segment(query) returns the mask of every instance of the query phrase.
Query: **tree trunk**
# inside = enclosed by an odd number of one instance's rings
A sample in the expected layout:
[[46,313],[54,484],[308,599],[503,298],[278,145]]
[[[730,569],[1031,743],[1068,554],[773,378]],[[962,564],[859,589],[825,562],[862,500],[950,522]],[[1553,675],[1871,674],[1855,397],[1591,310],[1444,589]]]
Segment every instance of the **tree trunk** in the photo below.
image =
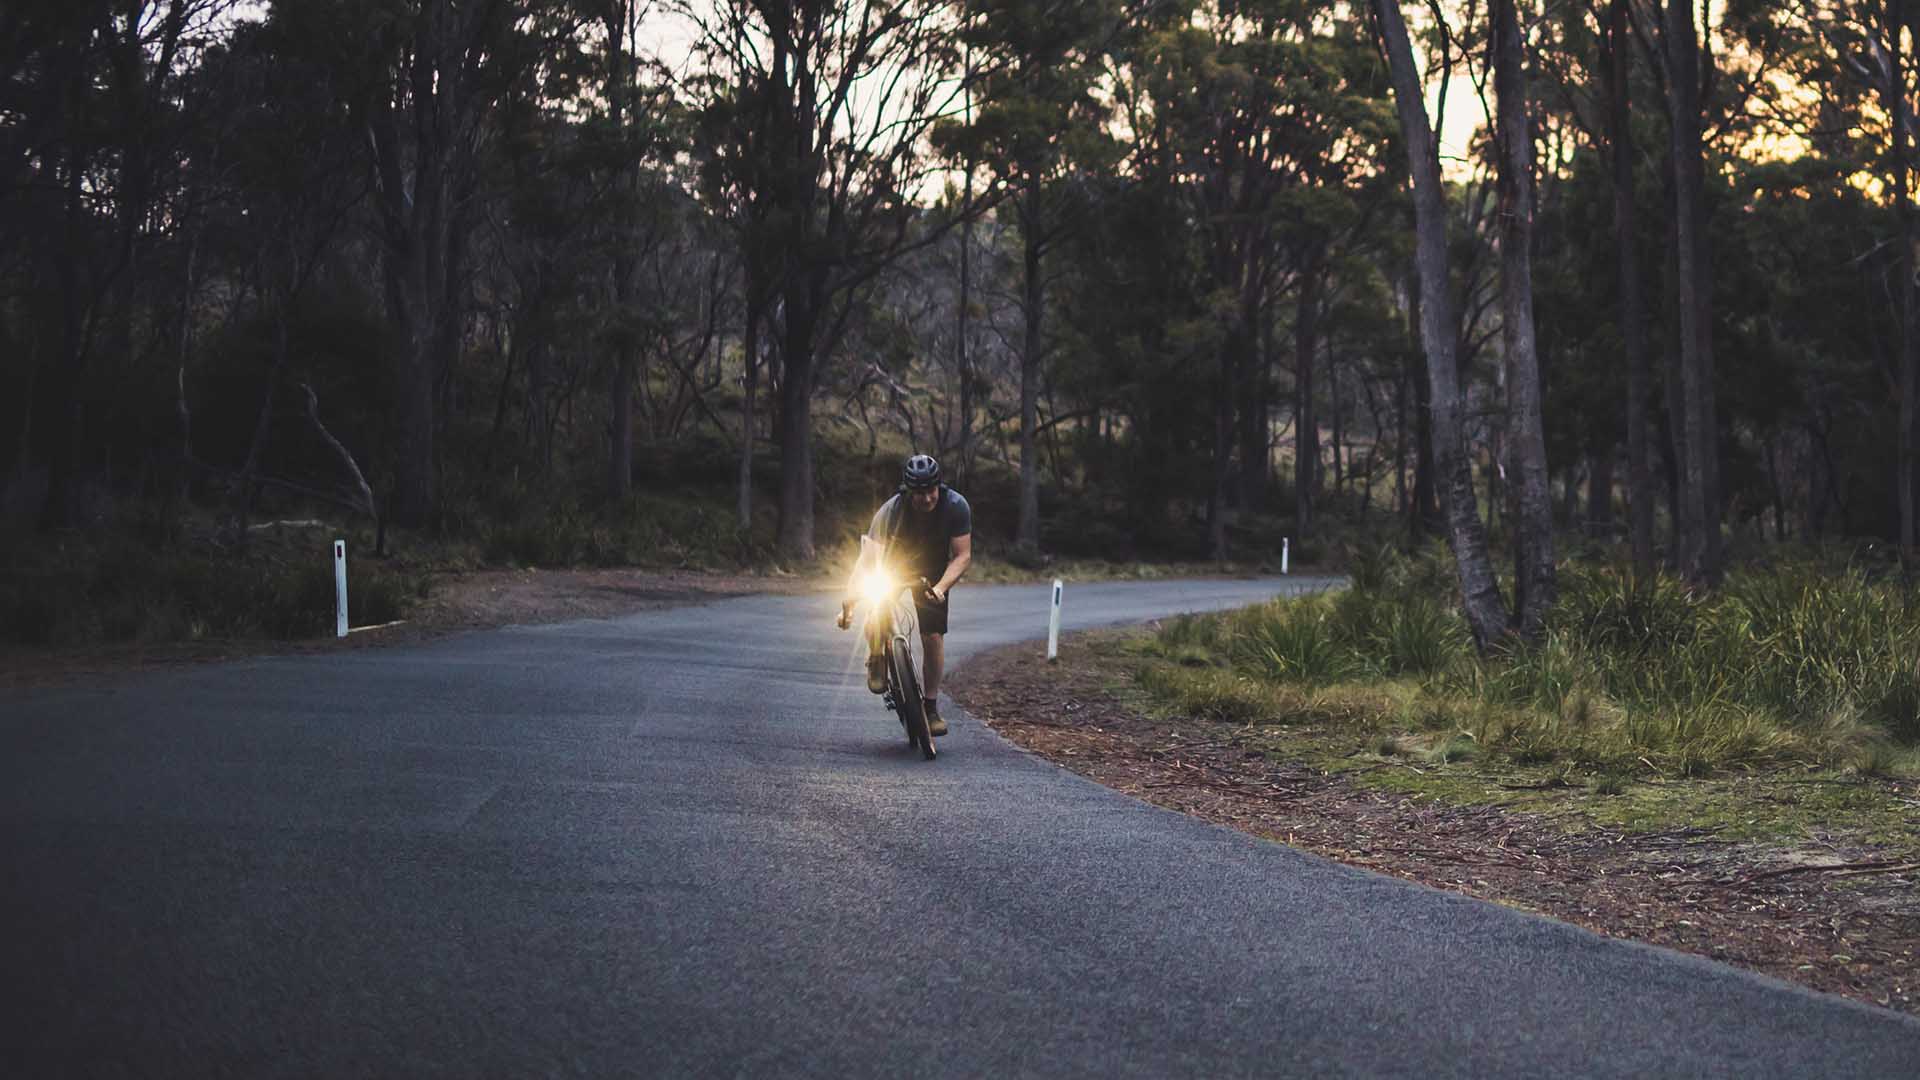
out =
[[1333,486],[1336,496],[1344,492],[1348,477],[1345,459],[1343,412],[1336,352],[1330,344],[1328,352],[1327,375],[1328,395],[1330,400]]
[[1638,270],[1630,98],[1629,0],[1611,0],[1608,37],[1613,206],[1620,301],[1620,325],[1627,376],[1626,425],[1631,558],[1635,570],[1643,576],[1653,571],[1654,494],[1649,460],[1648,401],[1650,376],[1645,327],[1645,308]]
[[1407,404],[1409,375],[1404,358],[1395,378],[1394,415],[1395,428],[1394,491],[1394,507],[1396,515],[1404,517],[1408,511],[1406,474],[1408,437]]
[[[1684,510],[1686,460],[1688,455],[1685,400],[1682,388],[1682,355],[1679,307],[1681,295],[1679,245],[1676,233],[1670,228],[1665,235],[1661,325],[1662,345],[1661,372],[1665,438],[1662,443],[1669,519],[1670,542],[1665,561],[1670,570],[1679,571],[1684,532],[1689,522]],[[1664,194],[1669,216],[1677,214],[1674,157],[1670,140],[1664,163]]]
[[608,466],[609,495],[616,500],[623,500],[631,494],[634,433],[632,390],[638,367],[636,349],[632,343],[624,341],[618,346],[608,390],[612,409],[611,432]]
[[[965,167],[962,212],[965,216],[961,224],[956,340],[956,364],[959,380],[960,419],[958,437],[959,480],[964,484],[971,473],[974,400],[968,336],[971,292],[971,251],[973,232],[974,175],[976,164],[970,152]],[[973,80],[972,56],[970,48],[965,55],[964,81],[970,86]],[[973,121],[972,92],[966,94],[964,122],[970,127]]]
[[56,260],[61,301],[59,350],[49,354],[50,373],[39,381],[46,392],[44,414],[53,422],[40,425],[48,451],[48,483],[38,526],[43,532],[78,524],[77,463],[83,417],[83,390],[89,351],[85,331],[82,265],[85,253],[80,150],[72,146],[66,151],[65,202],[64,210],[66,239]]
[[239,482],[236,515],[233,525],[233,539],[236,544],[244,544],[248,534],[248,526],[260,486],[259,475],[261,457],[269,434],[277,388],[289,351],[288,309],[292,297],[282,296],[273,301],[275,308],[275,338],[273,356]]
[[1435,143],[1425,110],[1424,96],[1398,0],[1372,0],[1389,63],[1398,113],[1410,163],[1416,220],[1416,262],[1421,283],[1421,325],[1431,391],[1436,468],[1467,619],[1477,646],[1484,650],[1505,634],[1509,616],[1493,571],[1485,529],[1479,517],[1462,419],[1454,337],[1455,321],[1447,285],[1449,266],[1446,238],[1446,207]]
[[1698,52],[1691,0],[1669,0],[1666,28],[1674,162],[1682,412],[1680,419],[1686,450],[1682,471],[1680,571],[1688,580],[1711,585],[1719,580],[1719,510],[1715,491],[1717,443],[1714,421],[1710,325],[1712,280],[1704,233],[1704,186],[1698,91]]
[[1248,286],[1243,289],[1241,323],[1247,338],[1239,414],[1240,462],[1240,505],[1250,514],[1265,508],[1269,481],[1271,432],[1269,386],[1271,351],[1270,321],[1262,318],[1262,305],[1255,285],[1259,274],[1250,272]]
[[1890,118],[1891,135],[1890,170],[1900,233],[1898,266],[1899,282],[1899,320],[1898,417],[1896,477],[1900,523],[1899,541],[1903,562],[1911,569],[1915,554],[1915,455],[1916,357],[1920,352],[1920,342],[1916,336],[1914,266],[1915,218],[1910,189],[1906,139],[1909,121],[1903,29],[1906,23],[1905,0],[1885,0],[1884,19],[1889,58],[1887,83],[1883,89],[1883,105]]
[[1312,533],[1314,525],[1314,497],[1318,486],[1319,460],[1318,421],[1314,408],[1315,390],[1315,356],[1318,345],[1318,320],[1322,286],[1317,253],[1313,253],[1303,262],[1296,308],[1294,343],[1295,347],[1295,539],[1303,539]]
[[[958,454],[959,474],[963,483],[970,472],[972,453],[973,414],[975,406],[973,399],[973,381],[967,340],[971,284],[970,261],[972,222],[970,217],[962,224],[956,342],[957,360],[956,365],[959,382],[959,409]],[[972,199],[972,178],[969,170],[965,200],[970,204]]]
[[[395,446],[394,521],[411,526],[425,525],[431,516],[435,495],[433,460],[434,375],[431,351],[431,305],[426,296],[424,253],[415,250],[400,253],[399,279],[390,292],[392,316],[399,329],[400,354],[396,359],[394,374],[395,414]],[[415,236],[414,243],[425,239]]]
[[1417,271],[1409,282],[1409,321],[1414,350],[1410,358],[1412,367],[1410,379],[1413,396],[1413,442],[1414,458],[1409,527],[1410,538],[1417,540],[1444,532],[1444,520],[1439,508],[1434,472],[1435,461],[1432,425],[1432,384],[1424,346],[1420,339],[1424,322],[1421,284]]
[[755,442],[756,399],[759,367],[759,337],[762,318],[760,294],[755,270],[749,266],[747,273],[745,321],[743,331],[743,390],[740,455],[738,469],[737,512],[739,530],[744,534],[750,534],[752,527],[752,478]]
[[1216,562],[1224,562],[1228,557],[1226,527],[1227,505],[1230,494],[1234,420],[1233,396],[1237,387],[1238,332],[1228,334],[1220,344],[1212,396],[1214,414],[1212,456],[1213,486],[1208,502],[1208,527],[1210,558]]
[[[623,0],[610,6],[603,19],[608,36],[608,101],[613,130],[622,143],[614,185],[617,201],[610,287],[612,313],[617,326],[625,326],[635,264],[632,200],[635,196],[635,160],[624,144],[627,119],[627,61],[624,47],[631,20],[629,1]],[[617,336],[609,393],[611,427],[608,465],[608,491],[613,500],[623,500],[631,494],[634,444],[633,387],[638,365],[637,344],[624,328]]]
[[1021,361],[1020,496],[1017,538],[1017,548],[1029,558],[1039,553],[1038,464],[1036,441],[1043,298],[1042,253],[1039,234],[1040,190],[1036,179],[1029,182],[1021,203],[1023,242],[1023,304],[1024,328]]
[[1588,479],[1588,499],[1587,520],[1589,535],[1598,538],[1607,536],[1612,530],[1612,503],[1615,449],[1611,444],[1594,448],[1591,458],[1591,469]]
[[813,386],[815,310],[810,299],[811,283],[789,280],[786,299],[779,435],[782,468],[780,511],[777,544],[781,554],[791,559],[803,561],[814,558],[813,468],[810,433],[810,412]]
[[412,98],[408,145],[404,145],[392,98],[384,95],[374,103],[368,120],[383,229],[383,254],[388,312],[399,348],[392,371],[393,520],[416,527],[430,520],[435,500],[434,466],[435,312],[444,247],[444,211],[446,87],[440,85],[439,58],[447,31],[444,3],[432,3],[423,11],[411,45],[409,74]]
[[1525,77],[1525,47],[1516,0],[1495,0],[1496,82],[1501,149],[1499,176],[1503,349],[1507,372],[1509,474],[1517,495],[1515,628],[1523,639],[1536,640],[1544,631],[1546,614],[1554,599],[1553,513],[1545,445],[1531,275],[1531,251],[1534,209],[1532,134]]

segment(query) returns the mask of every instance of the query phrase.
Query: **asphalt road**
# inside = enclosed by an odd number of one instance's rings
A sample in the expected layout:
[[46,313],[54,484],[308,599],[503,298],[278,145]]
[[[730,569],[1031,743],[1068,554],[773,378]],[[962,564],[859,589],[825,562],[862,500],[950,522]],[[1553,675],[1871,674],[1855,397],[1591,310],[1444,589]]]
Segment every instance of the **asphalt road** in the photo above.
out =
[[[53,690],[0,693],[0,1076],[115,1075],[1520,1076],[1920,1076],[1920,1023],[1727,968],[1352,869],[1148,806],[1093,785],[1014,748],[954,709],[939,761],[924,764],[864,687],[852,635],[832,632],[828,599],[747,598],[615,620],[476,633],[424,646],[240,662]],[[1281,583],[1182,581],[1070,588],[1066,622],[1078,626],[1254,601]],[[1044,588],[959,589],[951,655],[1045,633]]]

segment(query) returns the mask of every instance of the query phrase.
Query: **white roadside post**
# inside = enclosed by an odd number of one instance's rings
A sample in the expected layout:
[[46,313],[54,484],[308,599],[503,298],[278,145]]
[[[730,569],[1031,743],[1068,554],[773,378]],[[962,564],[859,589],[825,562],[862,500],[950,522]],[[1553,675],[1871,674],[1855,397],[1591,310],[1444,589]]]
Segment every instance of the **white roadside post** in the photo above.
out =
[[1057,661],[1063,585],[1061,579],[1055,578],[1052,587],[1047,653],[1048,663]]
[[336,592],[336,638],[344,638],[348,636],[349,631],[345,545],[344,540],[336,539],[333,544],[333,557]]
[[1289,556],[1290,538],[1283,537],[1283,545],[1281,567],[1281,572],[1284,576],[1289,573]]

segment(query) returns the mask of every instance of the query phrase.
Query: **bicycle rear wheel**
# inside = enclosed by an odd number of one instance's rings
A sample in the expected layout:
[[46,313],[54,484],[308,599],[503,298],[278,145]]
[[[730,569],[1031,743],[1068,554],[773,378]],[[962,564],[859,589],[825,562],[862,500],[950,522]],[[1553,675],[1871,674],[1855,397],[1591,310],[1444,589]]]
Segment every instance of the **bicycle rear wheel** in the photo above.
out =
[[920,748],[925,759],[932,760],[937,756],[930,731],[912,651],[903,644],[904,639],[896,638],[892,652],[895,682],[901,699],[897,707],[905,722],[910,744]]

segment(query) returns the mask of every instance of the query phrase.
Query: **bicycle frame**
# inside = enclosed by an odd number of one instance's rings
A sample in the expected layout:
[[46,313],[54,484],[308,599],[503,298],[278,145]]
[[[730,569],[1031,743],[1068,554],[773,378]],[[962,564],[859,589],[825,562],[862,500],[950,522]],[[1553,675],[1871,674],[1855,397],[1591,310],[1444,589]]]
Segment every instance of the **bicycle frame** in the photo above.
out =
[[[860,591],[868,606],[865,627],[870,654],[883,656],[887,689],[883,698],[889,709],[897,712],[911,744],[920,748],[929,761],[936,756],[924,709],[919,679],[918,621],[914,590],[916,585],[880,570],[861,583]],[[926,588],[924,579],[916,587]]]
[[860,597],[868,607],[866,626],[870,636],[869,644],[876,647],[885,644],[889,638],[907,641],[911,649],[911,639],[918,634],[917,610],[912,592],[915,584],[884,568],[867,572],[859,586]]

